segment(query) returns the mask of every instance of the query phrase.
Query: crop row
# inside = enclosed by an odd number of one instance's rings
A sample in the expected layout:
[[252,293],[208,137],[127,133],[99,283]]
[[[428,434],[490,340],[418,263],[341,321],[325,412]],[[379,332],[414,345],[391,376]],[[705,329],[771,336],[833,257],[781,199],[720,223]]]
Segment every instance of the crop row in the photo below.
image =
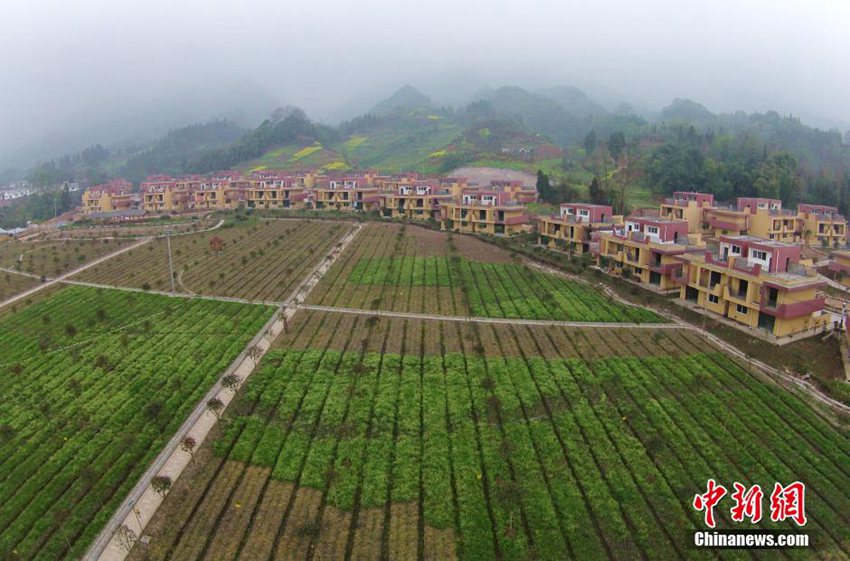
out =
[[[253,558],[288,551],[314,559],[318,550],[332,557],[421,555],[438,547],[427,538],[442,528],[456,535],[456,554],[464,559],[577,558],[707,558],[686,545],[689,530],[702,527],[701,517],[689,504],[710,477],[771,487],[774,482],[804,478],[809,488],[809,525],[818,553],[829,558],[847,556],[850,464],[845,436],[795,395],[763,383],[722,355],[702,352],[693,337],[665,332],[656,338],[617,329],[608,339],[593,330],[590,341],[582,331],[550,330],[541,338],[525,327],[511,327],[511,338],[494,338],[491,326],[481,326],[471,338],[461,337],[457,325],[441,325],[441,340],[461,339],[462,353],[425,354],[424,329],[397,328],[388,320],[370,321],[364,336],[385,348],[392,337],[401,337],[402,353],[362,352],[363,320],[317,314],[299,328],[314,343],[329,328],[341,342],[304,350],[276,349],[238,397],[233,415],[226,417],[227,430],[214,446],[222,466],[204,489],[205,497],[230,497],[253,477],[249,469],[260,469],[266,478],[247,504],[230,550],[215,550],[217,559]],[[206,498],[183,523],[193,535],[164,528],[154,538],[154,558],[193,559],[211,555],[216,538],[201,550],[190,544],[220,528],[233,503],[222,498],[210,512]],[[252,537],[261,512],[265,512],[269,479],[293,484],[273,528],[262,527],[263,537]],[[676,357],[638,357],[651,344],[664,345]],[[619,350],[621,357],[593,358],[592,349],[605,345]],[[500,347],[502,356],[484,353],[485,344]],[[746,552],[723,551],[723,558],[745,558]],[[806,558],[809,551],[785,553],[791,558]],[[723,526],[729,526],[728,513],[718,511]],[[789,528],[788,524],[764,523],[764,527]]]
[[[203,233],[175,237],[171,240],[174,275],[177,291],[265,300],[282,300],[290,293],[307,272],[323,258],[344,233],[346,225],[320,221],[265,220],[238,223],[234,226]],[[169,289],[167,239],[157,239],[81,273],[78,279],[116,286],[158,289]]]
[[61,559],[79,556],[141,473],[195,403],[265,321],[272,309],[221,302],[184,300],[70,286],[48,298],[1,319],[0,351],[8,387],[0,404],[2,427],[0,446],[0,550],[21,559]]
[[90,261],[117,250],[123,245],[130,242],[126,240],[110,240],[62,240],[38,242],[26,242],[12,241],[0,242],[0,266],[42,276],[55,277],[81,266]]
[[14,295],[24,291],[37,285],[39,281],[31,277],[13,273],[0,271],[0,301],[4,300]]
[[348,283],[355,285],[405,286],[410,288],[427,287],[459,288],[468,301],[468,310],[471,315],[491,317],[607,322],[653,322],[659,319],[655,314],[642,308],[630,307],[613,302],[588,285],[531,269],[517,264],[489,263],[455,259],[444,256],[423,257],[407,256],[396,258],[364,258],[357,262],[349,274]]

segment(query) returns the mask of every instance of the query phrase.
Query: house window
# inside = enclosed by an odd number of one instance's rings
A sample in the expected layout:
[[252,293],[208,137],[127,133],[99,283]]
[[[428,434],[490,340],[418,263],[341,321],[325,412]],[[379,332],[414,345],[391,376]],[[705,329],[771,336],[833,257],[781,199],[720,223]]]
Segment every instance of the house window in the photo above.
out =
[[658,235],[659,231],[659,227],[650,226],[646,226],[646,230],[648,234]]
[[766,251],[758,250],[754,250],[753,249],[752,254],[753,259],[761,260],[764,261],[767,259],[767,255]]
[[736,245],[731,245],[730,252],[733,255],[740,255],[741,253],[741,247]]
[[711,294],[708,297],[708,301],[713,304],[717,304],[719,302],[719,298],[717,295]]
[[745,315],[748,313],[748,308],[745,306],[737,303],[736,308],[737,313]]

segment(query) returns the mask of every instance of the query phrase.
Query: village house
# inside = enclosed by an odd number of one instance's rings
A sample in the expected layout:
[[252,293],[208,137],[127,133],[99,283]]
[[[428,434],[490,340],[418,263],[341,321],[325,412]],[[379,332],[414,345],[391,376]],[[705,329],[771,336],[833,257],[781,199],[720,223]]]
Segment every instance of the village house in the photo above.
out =
[[689,234],[702,233],[708,229],[708,223],[705,210],[715,208],[714,194],[689,191],[679,191],[673,193],[673,197],[665,199],[660,208],[659,217],[687,221]]
[[382,216],[390,218],[403,218],[423,220],[435,220],[439,219],[442,204],[452,200],[450,189],[446,187],[438,180],[419,180],[408,183],[403,183],[395,185],[395,190],[383,193]]
[[246,204],[247,208],[273,209],[280,208],[305,208],[309,199],[309,194],[305,188],[305,176],[294,176],[283,173],[273,173],[263,172],[251,175],[251,186],[247,189]]
[[791,243],[799,241],[800,235],[800,222],[795,211],[782,209],[782,200],[772,199],[742,197],[737,199],[737,206],[740,211],[749,213],[749,225],[746,233],[751,236],[766,239]]
[[800,203],[797,213],[800,220],[802,240],[809,245],[832,247],[845,245],[847,240],[847,221],[838,211],[838,207],[826,205],[806,204]]
[[842,250],[840,251],[835,251],[830,254],[831,259],[828,265],[828,269],[834,273],[834,280],[845,286],[850,288],[850,251]]
[[777,199],[749,197],[739,197],[734,207],[721,207],[705,208],[703,213],[704,217],[703,221],[704,231],[715,239],[725,235],[750,235],[767,239],[788,242],[799,241],[800,233],[800,221],[796,212],[782,209],[782,201]]
[[140,188],[142,196],[142,208],[149,212],[185,212],[194,206],[194,201],[192,196],[191,185],[186,182],[179,182],[174,178],[162,175],[148,177],[146,181],[141,183]]
[[598,231],[594,236],[597,246],[591,246],[598,258],[600,266],[605,266],[632,280],[640,282],[658,291],[665,292],[678,289],[677,279],[684,265],[676,258],[701,246],[701,240],[698,234],[689,236],[687,221],[650,217],[629,217],[624,219],[623,224],[614,226],[611,230]]
[[579,255],[589,253],[593,233],[606,230],[612,230],[615,226],[623,224],[623,216],[614,214],[611,205],[605,205],[578,203],[565,203],[560,205],[559,215],[542,216],[538,218],[538,240],[541,245],[552,248],[571,252]]
[[379,210],[383,200],[378,188],[374,186],[375,174],[368,172],[361,173],[320,176],[315,179],[313,190],[313,204],[316,209],[345,210]]
[[707,251],[684,254],[679,259],[686,265],[681,280],[680,299],[749,328],[761,330],[775,337],[783,337],[824,327],[830,323],[829,315],[822,312],[825,300],[820,290],[825,284],[808,262],[801,260],[800,245],[744,235],[720,237],[718,252]]
[[538,198],[538,193],[535,186],[527,186],[520,180],[492,180],[489,186],[484,190],[499,191],[507,194],[508,200],[516,202],[520,204],[527,204],[536,202]]
[[123,211],[139,206],[139,196],[133,192],[133,184],[128,181],[119,178],[104,184],[93,186],[85,190],[82,197],[82,205],[84,213],[89,214],[103,212]]
[[441,203],[440,216],[441,229],[458,232],[479,233],[498,235],[511,235],[532,230],[532,221],[525,211],[525,206],[512,199],[511,193],[499,190],[480,190],[471,188],[463,191],[460,198]]

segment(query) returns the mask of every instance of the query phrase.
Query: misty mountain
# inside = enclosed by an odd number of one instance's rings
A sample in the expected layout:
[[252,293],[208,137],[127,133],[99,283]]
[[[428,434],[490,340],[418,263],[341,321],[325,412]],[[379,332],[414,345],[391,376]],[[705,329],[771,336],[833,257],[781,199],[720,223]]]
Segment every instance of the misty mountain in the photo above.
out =
[[143,181],[147,176],[157,174],[168,174],[175,175],[186,173],[190,162],[220,147],[232,144],[243,136],[248,131],[233,121],[225,120],[218,120],[205,124],[192,125],[173,130],[147,148],[129,157],[126,164],[120,170],[119,174],[136,184]]
[[563,85],[543,90],[541,94],[555,101],[566,111],[574,116],[581,117],[601,116],[607,114],[608,110],[599,103],[588,96],[585,92],[578,88],[571,86],[563,86]]
[[148,145],[167,134],[171,130],[191,124],[224,119],[252,129],[280,103],[273,96],[248,82],[235,82],[225,81],[213,87],[186,86],[153,89],[140,100],[115,99],[89,110],[68,115],[48,123],[34,122],[24,135],[16,138],[0,136],[0,169],[7,167],[28,168],[36,162],[54,158],[61,154],[78,152],[94,144],[106,145],[113,151],[130,149],[134,150]]
[[189,172],[200,173],[233,168],[239,164],[259,157],[272,148],[295,144],[305,145],[313,143],[331,143],[339,139],[339,133],[333,128],[312,122],[300,109],[291,108],[284,110],[276,110],[271,118],[264,121],[259,126],[229,146],[205,152],[203,155],[188,164]]
[[660,112],[660,120],[678,120],[697,125],[704,126],[708,126],[716,124],[716,116],[703,105],[690,99],[685,99],[677,98]]
[[421,110],[428,110],[434,107],[433,103],[429,97],[423,94],[413,86],[409,85],[404,85],[389,97],[377,103],[370,112],[378,116],[384,116],[398,111]]
[[565,146],[581,137],[584,133],[580,119],[566,110],[556,101],[542,95],[529,92],[518,86],[504,86],[492,91],[482,90],[480,99],[487,100],[497,116],[518,119],[531,130],[544,134],[556,143]]
[[[676,98],[658,114],[643,115],[624,103],[610,112],[577,88],[563,86],[544,89],[545,95],[514,86],[481,89],[473,97],[478,100],[461,109],[437,109],[429,97],[407,84],[360,116],[331,127],[314,122],[298,109],[277,110],[258,127],[244,129],[227,119],[173,130],[156,141],[140,149],[127,150],[107,145],[104,162],[91,164],[91,157],[66,156],[30,174],[42,183],[73,178],[86,182],[121,174],[138,183],[148,174],[198,172],[237,167],[249,170],[256,166],[288,168],[333,165],[335,169],[371,167],[388,171],[419,170],[442,171],[457,163],[504,160],[525,167],[533,166],[535,147],[551,143],[567,150],[578,147],[591,129],[603,143],[614,133],[623,133],[628,141],[637,141],[649,147],[704,133],[708,144],[713,137],[750,135],[769,152],[789,151],[806,173],[850,171],[850,149],[835,130],[828,132],[806,126],[797,118],[779,116],[776,112],[715,114],[696,101]],[[295,157],[307,146],[319,147],[310,158]]]

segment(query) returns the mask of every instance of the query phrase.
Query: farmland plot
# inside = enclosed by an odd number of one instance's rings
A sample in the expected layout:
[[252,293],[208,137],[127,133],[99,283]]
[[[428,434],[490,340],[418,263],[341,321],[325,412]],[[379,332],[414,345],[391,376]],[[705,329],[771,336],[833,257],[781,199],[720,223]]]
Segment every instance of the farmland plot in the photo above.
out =
[[588,284],[537,271],[511,260],[508,254],[492,247],[485,250],[479,247],[461,249],[455,239],[432,231],[423,244],[422,229],[371,224],[348,252],[331,270],[311,297],[311,304],[449,315],[599,322],[655,322],[661,319],[650,311],[613,302]]
[[33,287],[39,284],[39,280],[23,275],[0,271],[0,301]]
[[55,277],[59,276],[98,258],[118,250],[123,246],[133,242],[129,240],[55,240],[53,241],[27,242],[13,241],[0,242],[0,266],[40,276]]
[[202,396],[272,314],[270,307],[183,299],[74,286],[63,288],[17,311],[5,310],[0,319],[0,372],[5,384],[0,404],[0,555],[5,559],[78,559],[155,455]]
[[[689,530],[703,528],[702,515],[690,507],[695,493],[703,492],[708,477],[771,488],[774,482],[806,481],[810,533],[815,549],[782,552],[791,559],[846,559],[850,550],[850,443],[845,432],[794,394],[759,379],[688,332],[614,329],[553,329],[483,325],[462,327],[456,324],[316,313],[301,315],[241,391],[212,445],[205,446],[146,531],[153,537],[147,552],[151,559],[550,559],[600,559],[751,558],[747,551],[702,552],[688,547]],[[717,509],[719,528],[732,528],[728,508]],[[792,530],[793,523],[762,522],[759,527]],[[144,552],[136,549],[130,558],[141,560]]]
[[214,215],[193,220],[178,219],[174,218],[169,220],[153,220],[137,223],[109,225],[73,226],[46,233],[44,237],[48,239],[67,238],[92,238],[115,237],[119,238],[134,237],[142,237],[164,235],[167,230],[173,233],[187,233],[212,228],[220,219]]
[[[175,237],[171,240],[177,291],[201,294],[238,297],[258,300],[279,301],[284,299],[347,231],[348,224],[318,221],[263,220],[250,222],[205,233]],[[77,275],[74,279],[110,285],[162,290],[169,290],[167,243],[166,239],[157,239]],[[215,249],[211,243],[215,237],[222,241],[221,249]]]

